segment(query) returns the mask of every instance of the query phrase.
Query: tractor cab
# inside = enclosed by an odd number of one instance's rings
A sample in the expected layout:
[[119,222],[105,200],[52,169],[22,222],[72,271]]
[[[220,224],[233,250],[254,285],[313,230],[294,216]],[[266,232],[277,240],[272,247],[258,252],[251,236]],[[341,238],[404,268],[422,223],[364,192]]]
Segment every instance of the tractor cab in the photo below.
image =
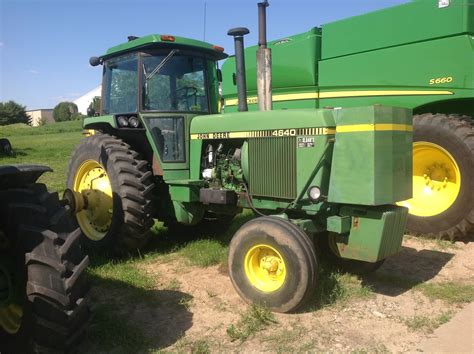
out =
[[[147,150],[151,149],[156,161],[162,170],[181,170],[189,168],[187,135],[192,118],[197,115],[218,113],[220,109],[219,92],[220,73],[216,62],[227,57],[222,48],[205,42],[167,35],[151,35],[144,37],[129,37],[129,41],[109,49],[103,56],[90,58],[91,65],[103,65],[101,117],[88,118],[85,122],[85,128],[94,129],[95,121],[103,121],[104,116],[108,116],[116,136],[134,137],[143,144],[145,134],[152,145]],[[151,152],[141,151],[146,155]]]

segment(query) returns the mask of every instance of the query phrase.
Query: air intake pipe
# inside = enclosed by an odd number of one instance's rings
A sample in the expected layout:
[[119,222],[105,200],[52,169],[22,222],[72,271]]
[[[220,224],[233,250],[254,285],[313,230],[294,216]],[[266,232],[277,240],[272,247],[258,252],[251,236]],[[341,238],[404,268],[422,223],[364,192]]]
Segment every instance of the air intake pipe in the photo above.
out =
[[266,27],[266,9],[269,5],[268,1],[258,3],[258,13],[259,35],[259,47],[257,51],[257,90],[259,110],[264,111],[272,110],[272,83],[271,60],[271,49],[267,48]]
[[248,111],[247,98],[247,92],[245,71],[244,45],[244,41],[243,36],[249,33],[248,29],[244,27],[237,27],[229,30],[227,34],[234,37],[235,54],[236,70],[236,79],[238,98],[238,112]]

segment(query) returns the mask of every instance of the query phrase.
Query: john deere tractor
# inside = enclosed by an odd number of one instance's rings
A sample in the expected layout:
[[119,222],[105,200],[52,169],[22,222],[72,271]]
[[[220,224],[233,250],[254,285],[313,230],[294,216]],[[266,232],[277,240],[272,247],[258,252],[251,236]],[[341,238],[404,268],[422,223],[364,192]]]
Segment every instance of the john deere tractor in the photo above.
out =
[[252,209],[259,217],[244,224],[232,238],[229,254],[229,273],[237,292],[248,302],[264,303],[275,311],[293,311],[304,304],[317,286],[318,263],[315,242],[323,239],[336,258],[353,269],[375,270],[388,257],[400,249],[408,209],[393,204],[411,197],[411,151],[412,137],[411,112],[407,109],[379,106],[339,109],[312,109],[246,112],[245,64],[243,60],[243,37],[249,31],[243,27],[228,31],[235,39],[237,64],[236,79],[239,89],[239,112],[219,114],[219,90],[220,72],[216,63],[227,56],[220,47],[204,42],[168,35],[150,35],[143,37],[129,37],[129,41],[111,48],[103,56],[91,58],[91,65],[103,65],[103,87],[101,112],[84,120],[84,128],[93,133],[80,142],[70,160],[67,197],[73,207],[86,244],[100,251],[133,251],[145,244],[155,217],[169,225],[197,225],[205,222],[224,226],[244,208]]
[[84,271],[88,263],[88,258],[82,254],[79,244],[80,231],[73,224],[66,208],[61,205],[57,193],[49,193],[44,184],[34,183],[43,173],[51,170],[47,167],[31,165],[16,165],[12,166],[0,166],[0,353],[60,353],[74,351],[83,337],[89,314],[86,300],[87,286],[84,277]]

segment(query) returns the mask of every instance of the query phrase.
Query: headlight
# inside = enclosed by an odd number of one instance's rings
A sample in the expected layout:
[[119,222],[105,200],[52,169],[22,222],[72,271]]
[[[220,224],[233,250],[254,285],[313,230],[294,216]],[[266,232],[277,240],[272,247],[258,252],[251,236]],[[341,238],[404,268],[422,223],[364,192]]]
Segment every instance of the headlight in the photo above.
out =
[[321,191],[319,187],[317,186],[311,186],[308,190],[307,194],[311,201],[316,202],[320,200],[321,196]]
[[121,127],[127,127],[129,126],[129,122],[127,118],[128,117],[123,116],[119,116],[117,119],[118,125]]
[[130,126],[130,127],[134,128],[138,128],[140,125],[140,121],[137,117],[133,116],[129,118],[128,122]]

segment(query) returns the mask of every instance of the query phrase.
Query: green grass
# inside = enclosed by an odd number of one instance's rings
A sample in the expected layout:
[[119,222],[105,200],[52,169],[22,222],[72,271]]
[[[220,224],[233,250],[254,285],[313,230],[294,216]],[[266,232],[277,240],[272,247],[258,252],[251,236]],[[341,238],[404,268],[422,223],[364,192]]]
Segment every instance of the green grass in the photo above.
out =
[[203,267],[206,267],[222,263],[226,261],[228,247],[222,245],[219,241],[215,240],[205,239],[193,241],[188,243],[178,251],[178,254],[183,257],[192,265]]
[[270,310],[264,307],[253,304],[248,309],[245,313],[242,314],[237,324],[231,324],[227,329],[227,333],[231,340],[234,341],[239,340],[243,342],[258,332],[262,330],[269,325],[277,323],[273,314]]
[[18,124],[2,127],[1,133],[1,137],[7,137],[12,144],[15,155],[11,157],[0,156],[0,165],[13,164],[35,164],[46,165],[52,168],[54,172],[45,174],[38,180],[46,184],[50,190],[60,192],[64,191],[66,182],[68,160],[74,148],[79,142],[82,137],[81,133],[82,129],[82,121],[72,121],[50,124],[39,127],[32,127],[22,124]]
[[406,326],[411,330],[416,331],[421,331],[427,333],[431,333],[442,324],[447,323],[451,319],[454,314],[452,311],[448,311],[442,313],[434,318],[426,316],[415,315],[415,316],[408,318],[404,321]]
[[325,263],[320,268],[317,286],[315,292],[314,300],[311,305],[314,309],[331,306],[337,306],[346,304],[350,300],[369,298],[374,295],[372,290],[367,286],[362,284],[362,280],[356,276],[346,273],[342,273],[334,269]]
[[88,348],[85,352],[109,351],[114,348],[114,352],[123,353],[129,353],[136,352],[147,347],[150,341],[136,325],[131,321],[129,321],[129,316],[123,311],[124,307],[113,304],[96,304],[93,308],[93,317],[88,329],[88,335],[86,344]]
[[141,289],[152,289],[154,286],[154,280],[136,267],[136,265],[139,261],[135,260],[117,261],[112,260],[102,264],[95,265],[101,261],[97,258],[89,268],[89,272],[93,279],[99,280],[102,279],[107,279],[127,284],[133,287]]
[[453,282],[443,282],[439,283],[429,283],[421,284],[418,288],[424,295],[433,300],[436,299],[442,300],[448,303],[453,304],[457,304],[468,303],[474,301],[474,285],[470,285]]

